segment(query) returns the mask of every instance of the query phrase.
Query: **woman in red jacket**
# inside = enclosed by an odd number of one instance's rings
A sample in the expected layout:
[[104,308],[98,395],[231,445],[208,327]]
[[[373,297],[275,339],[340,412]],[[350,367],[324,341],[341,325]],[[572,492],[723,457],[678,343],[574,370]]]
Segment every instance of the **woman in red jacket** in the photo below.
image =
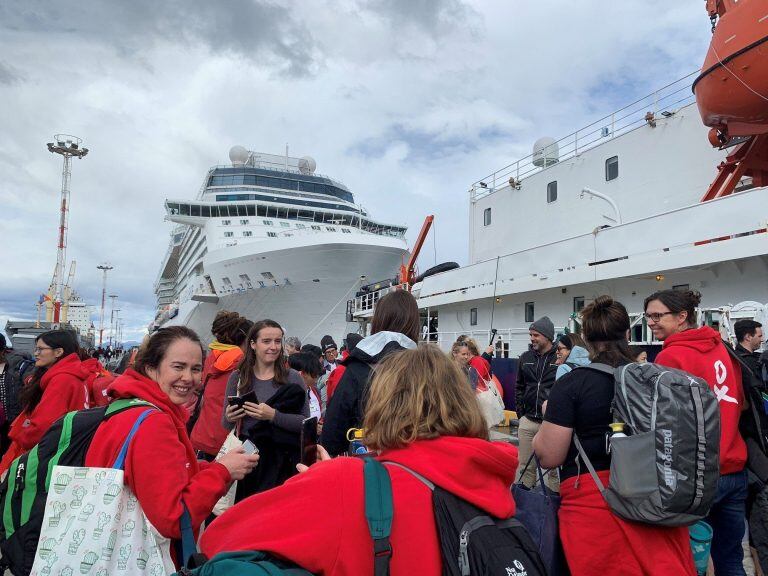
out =
[[202,389],[198,416],[191,433],[191,440],[200,458],[211,461],[216,457],[229,432],[221,423],[221,416],[224,411],[225,393],[228,380],[231,374],[236,370],[243,358],[246,338],[252,326],[253,322],[235,312],[219,311],[212,325],[212,332],[215,339],[209,346],[211,351],[206,358],[202,375]]
[[697,291],[664,290],[653,294],[645,299],[645,316],[656,339],[663,341],[663,350],[655,357],[655,363],[683,370],[706,380],[717,397],[720,414],[720,475],[715,502],[706,520],[713,528],[711,554],[716,574],[744,574],[742,563],[743,558],[742,539],[744,535],[747,491],[747,474],[745,467],[747,456],[746,444],[739,431],[739,421],[744,402],[740,367],[734,364],[718,332],[708,326],[697,327],[695,315],[701,296]]
[[[367,447],[378,452],[377,459],[403,464],[446,490],[474,504],[496,518],[513,517],[516,508],[508,486],[513,482],[517,465],[517,449],[507,442],[488,442],[487,426],[464,375],[436,346],[428,345],[392,353],[378,364],[371,383],[364,421]],[[209,557],[223,551],[264,550],[290,560],[315,574],[368,576],[373,574],[373,545],[365,517],[363,460],[350,456],[319,462],[281,486],[246,499],[220,516],[202,536],[201,549]],[[396,466],[388,466],[392,484],[394,511],[391,538],[392,550],[390,573],[394,576],[413,575],[440,576],[442,565],[439,541],[435,526],[431,491],[410,473]]]
[[[147,417],[138,429],[129,447],[125,463],[125,481],[137,498],[150,522],[163,537],[180,539],[180,522],[184,503],[190,512],[193,529],[197,530],[205,518],[209,516],[217,500],[226,493],[231,481],[242,479],[257,463],[258,455],[246,455],[242,450],[230,452],[215,463],[198,462],[185,428],[188,415],[184,405],[198,384],[202,370],[202,346],[196,333],[184,326],[174,326],[156,331],[136,360],[135,370],[129,369],[108,388],[111,398],[137,398],[152,404],[158,409]],[[118,413],[104,421],[97,430],[86,455],[85,465],[91,467],[110,467],[115,460],[126,437],[142,410],[130,409]]]
[[21,413],[14,421],[9,432],[12,443],[0,463],[0,474],[4,474],[14,459],[33,448],[56,420],[68,412],[89,407],[89,395],[86,381],[87,371],[83,370],[79,356],[79,345],[73,333],[65,330],[54,330],[39,335],[35,341],[35,368],[30,379],[24,384],[20,393]]

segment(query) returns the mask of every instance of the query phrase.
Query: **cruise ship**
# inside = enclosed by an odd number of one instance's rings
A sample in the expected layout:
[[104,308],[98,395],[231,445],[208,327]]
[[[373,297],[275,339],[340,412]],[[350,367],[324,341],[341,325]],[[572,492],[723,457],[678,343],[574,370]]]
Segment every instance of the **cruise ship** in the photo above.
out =
[[210,326],[218,310],[233,310],[253,320],[268,318],[278,321],[289,335],[316,342],[326,333],[338,340],[357,325],[347,323],[347,299],[363,285],[377,279],[394,276],[408,253],[404,226],[381,223],[371,218],[365,209],[356,203],[352,192],[340,182],[316,173],[315,159],[257,153],[235,145],[228,154],[232,165],[210,167],[195,200],[166,199],[166,219],[175,224],[155,285],[158,309],[150,329],[181,323],[197,331],[204,340],[211,340]]
[[[713,149],[695,102],[692,86],[696,71],[560,139],[542,137],[533,146],[532,153],[472,183],[467,192],[469,260],[466,266],[432,275],[409,287],[416,296],[431,338],[447,350],[460,334],[471,335],[485,347],[496,331],[497,358],[514,358],[527,348],[529,323],[545,315],[551,318],[559,332],[578,329],[579,311],[599,294],[609,294],[626,305],[633,320],[632,341],[652,345],[652,336],[642,317],[644,298],[659,289],[695,289],[702,293],[703,320],[722,327],[740,316],[768,322],[768,192],[751,177],[743,174],[731,194],[709,199],[719,166],[743,140]],[[357,296],[350,304],[357,319],[365,325],[377,294]]]

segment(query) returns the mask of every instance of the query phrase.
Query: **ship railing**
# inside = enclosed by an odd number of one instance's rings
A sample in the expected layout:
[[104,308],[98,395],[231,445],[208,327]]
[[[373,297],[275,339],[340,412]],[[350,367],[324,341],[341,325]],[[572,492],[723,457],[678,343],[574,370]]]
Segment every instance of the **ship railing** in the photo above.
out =
[[376,290],[357,295],[353,300],[349,301],[348,308],[348,315],[350,315],[355,319],[372,316],[375,306],[382,297],[391,292],[398,290],[409,290],[409,284],[395,284]]
[[655,122],[661,117],[672,116],[677,110],[694,102],[695,98],[691,89],[694,75],[698,75],[698,69],[648,95],[629,104],[556,141],[558,153],[549,165],[540,166],[534,163],[535,159],[546,160],[547,152],[537,154],[533,153],[490,174],[472,184],[470,190],[470,198],[472,202],[500,190],[512,187],[519,188],[526,177],[571,158],[606,141],[646,125],[655,126]]

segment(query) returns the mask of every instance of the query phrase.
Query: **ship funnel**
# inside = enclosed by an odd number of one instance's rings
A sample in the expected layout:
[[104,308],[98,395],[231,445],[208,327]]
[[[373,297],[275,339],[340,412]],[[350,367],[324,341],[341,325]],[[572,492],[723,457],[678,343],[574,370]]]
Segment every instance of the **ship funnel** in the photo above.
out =
[[535,166],[546,168],[559,162],[559,147],[557,141],[550,137],[542,137],[535,142],[533,147],[532,162]]

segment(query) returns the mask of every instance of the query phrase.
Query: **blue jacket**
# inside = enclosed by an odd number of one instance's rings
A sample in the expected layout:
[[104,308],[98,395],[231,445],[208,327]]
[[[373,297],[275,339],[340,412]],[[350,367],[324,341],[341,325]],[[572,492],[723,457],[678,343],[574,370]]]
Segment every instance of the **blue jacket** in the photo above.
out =
[[572,365],[581,366],[585,366],[590,364],[589,354],[587,350],[579,346],[574,346],[571,351],[565,362],[558,366],[556,373],[555,380],[557,380],[567,373],[571,371],[573,367]]

